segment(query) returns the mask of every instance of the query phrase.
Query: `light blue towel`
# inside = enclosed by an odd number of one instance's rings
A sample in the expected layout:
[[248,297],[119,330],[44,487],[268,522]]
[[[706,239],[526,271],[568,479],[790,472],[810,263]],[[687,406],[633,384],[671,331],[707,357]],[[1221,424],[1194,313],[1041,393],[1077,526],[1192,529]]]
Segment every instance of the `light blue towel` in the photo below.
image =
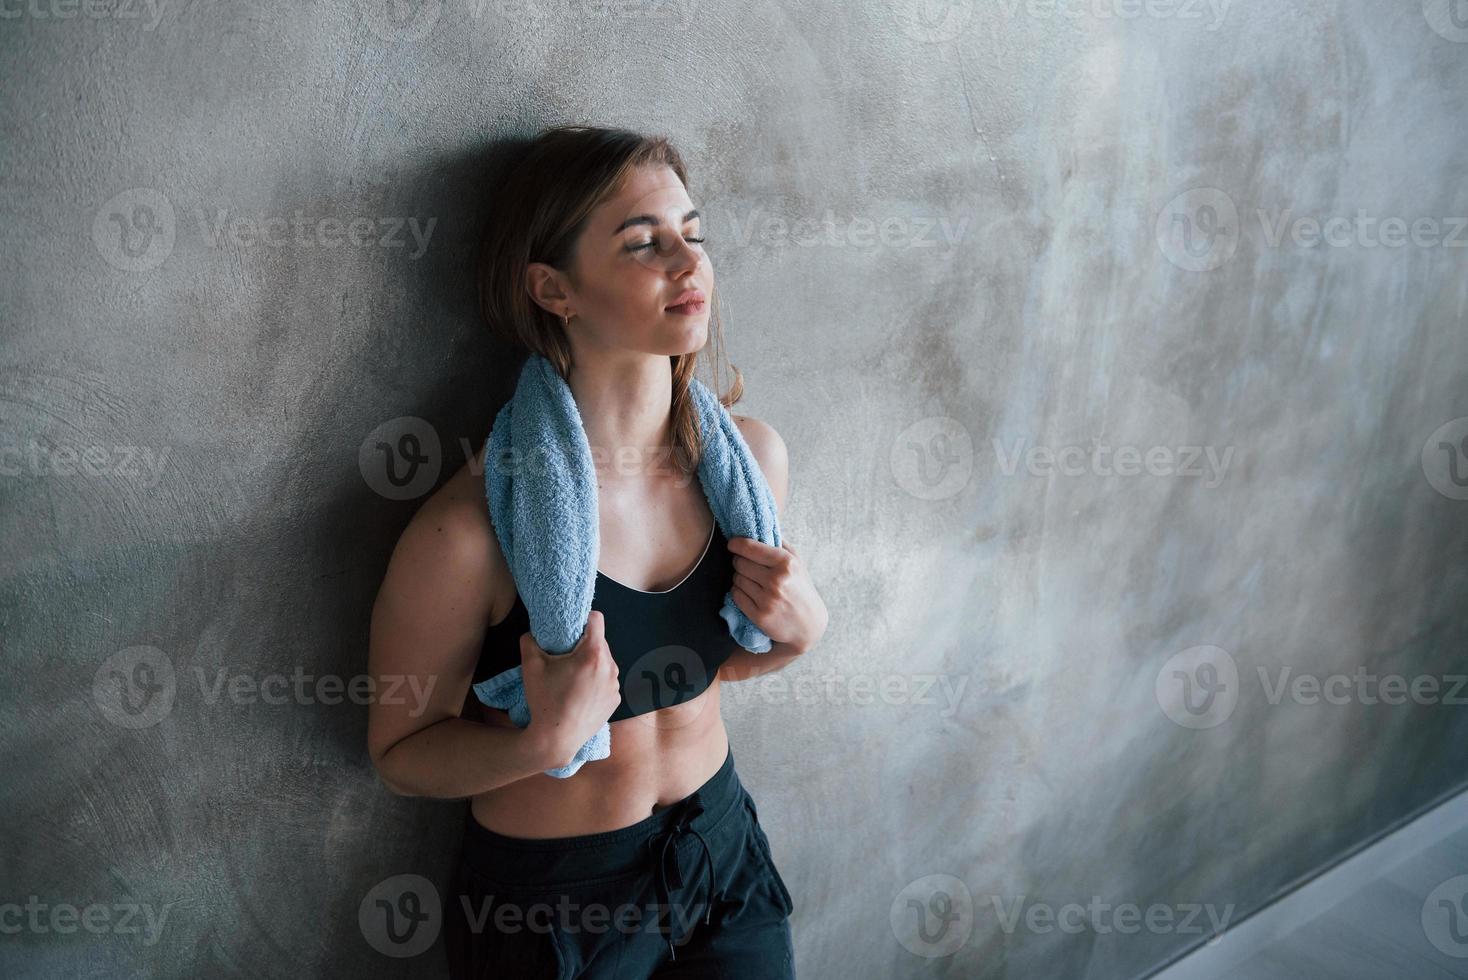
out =
[[[591,609],[600,554],[597,484],[589,442],[570,388],[548,358],[532,352],[522,367],[513,396],[496,415],[485,456],[485,484],[493,527],[529,617],[531,636],[549,654],[567,653],[580,641]],[[749,537],[779,548],[778,512],[771,489],[728,410],[708,387],[694,377],[689,383],[704,443],[696,472],[716,522],[726,538]],[[474,685],[475,695],[486,705],[508,711],[512,722],[522,729],[531,721],[519,665]],[[768,652],[772,641],[735,605],[732,590],[726,594],[720,612],[738,646],[755,653]],[[610,756],[610,726],[605,723],[566,766],[545,771],[561,779],[573,775],[585,762]]]

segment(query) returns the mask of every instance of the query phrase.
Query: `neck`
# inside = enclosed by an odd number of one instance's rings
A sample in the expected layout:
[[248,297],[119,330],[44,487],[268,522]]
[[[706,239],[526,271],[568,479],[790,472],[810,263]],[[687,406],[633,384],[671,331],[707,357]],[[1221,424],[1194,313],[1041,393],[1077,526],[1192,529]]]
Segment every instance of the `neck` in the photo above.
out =
[[600,479],[642,478],[655,471],[662,472],[670,465],[672,366],[669,356],[625,352],[599,352],[597,356],[577,358],[567,381],[580,415]]

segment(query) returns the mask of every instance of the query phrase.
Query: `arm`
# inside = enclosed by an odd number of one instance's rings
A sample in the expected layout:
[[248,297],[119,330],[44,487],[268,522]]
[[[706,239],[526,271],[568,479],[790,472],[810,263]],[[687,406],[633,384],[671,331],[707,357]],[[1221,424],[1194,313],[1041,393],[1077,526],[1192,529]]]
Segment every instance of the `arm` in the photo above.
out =
[[525,729],[492,726],[460,718],[495,597],[505,598],[514,586],[497,545],[472,467],[466,467],[423,505],[412,519],[395,547],[372,611],[368,664],[375,692],[421,691],[425,697],[374,698],[369,707],[368,746],[370,757],[384,785],[396,794],[456,800],[482,793],[568,762],[534,725]]
[[718,673],[721,680],[731,682],[745,680],[758,675],[781,669],[805,652],[786,643],[772,643],[771,650],[758,655],[737,646],[735,651],[720,668]]
[[[736,423],[769,484],[779,512],[783,513],[788,493],[788,451],[777,431],[763,421],[743,416],[735,416]],[[821,626],[812,641],[797,643],[775,641],[768,652],[758,654],[736,647],[734,652],[719,670],[720,680],[737,681],[781,669],[809,650],[824,631],[824,608],[822,604]]]

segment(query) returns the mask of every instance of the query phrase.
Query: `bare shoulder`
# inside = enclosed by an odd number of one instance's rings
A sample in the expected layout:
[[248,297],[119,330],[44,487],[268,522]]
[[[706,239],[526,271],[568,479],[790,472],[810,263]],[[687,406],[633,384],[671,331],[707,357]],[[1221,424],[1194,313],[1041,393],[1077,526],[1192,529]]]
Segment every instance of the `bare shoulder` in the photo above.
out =
[[404,529],[393,554],[390,572],[406,580],[398,584],[414,591],[434,591],[459,598],[458,608],[469,608],[493,622],[505,614],[514,600],[513,581],[493,530],[478,458],[465,463],[447,482],[426,499]]
[[789,467],[787,447],[779,433],[768,422],[748,416],[730,413],[733,419],[770,486],[778,507],[783,509],[787,496]]

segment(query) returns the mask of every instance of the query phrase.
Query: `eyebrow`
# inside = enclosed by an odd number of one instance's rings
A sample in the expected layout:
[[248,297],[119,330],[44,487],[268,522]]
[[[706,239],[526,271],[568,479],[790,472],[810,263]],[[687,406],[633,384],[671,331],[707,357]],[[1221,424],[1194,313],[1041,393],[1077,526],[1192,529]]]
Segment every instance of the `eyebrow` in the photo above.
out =
[[[649,214],[641,214],[629,218],[623,222],[612,232],[613,236],[632,226],[641,224],[657,226],[661,223],[657,216]],[[683,216],[682,223],[686,223],[700,216],[700,212],[696,209],[692,209]]]

